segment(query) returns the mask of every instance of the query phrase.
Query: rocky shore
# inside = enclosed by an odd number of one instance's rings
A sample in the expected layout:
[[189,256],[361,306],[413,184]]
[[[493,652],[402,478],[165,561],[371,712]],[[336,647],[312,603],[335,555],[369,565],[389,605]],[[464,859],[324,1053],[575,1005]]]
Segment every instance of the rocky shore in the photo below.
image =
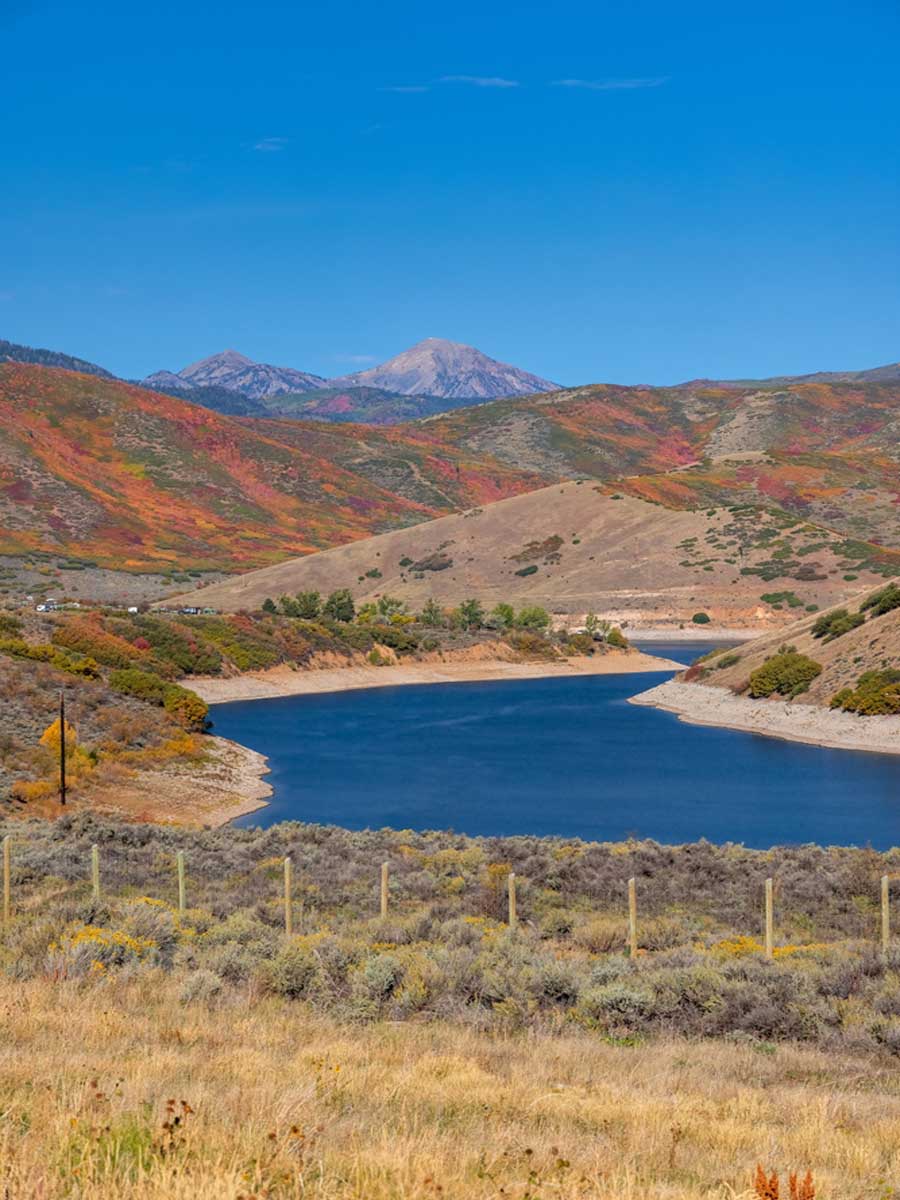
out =
[[756,700],[734,695],[724,688],[674,681],[664,683],[631,698],[630,703],[655,707],[677,714],[681,720],[694,724],[716,726],[839,749],[900,754],[900,716],[861,716],[802,703],[782,700]]

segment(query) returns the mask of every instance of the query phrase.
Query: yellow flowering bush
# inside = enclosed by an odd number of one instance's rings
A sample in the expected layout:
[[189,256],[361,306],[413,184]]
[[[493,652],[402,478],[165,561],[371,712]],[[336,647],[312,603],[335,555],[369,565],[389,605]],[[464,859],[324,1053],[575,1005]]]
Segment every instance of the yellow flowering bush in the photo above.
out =
[[91,924],[85,924],[69,928],[57,941],[49,945],[50,967],[51,973],[59,977],[78,977],[90,973],[96,973],[144,960],[156,949],[156,943],[152,939],[134,935],[118,929],[109,929]]
[[727,958],[740,958],[755,954],[761,954],[765,951],[763,945],[754,937],[743,935],[717,942],[710,947],[711,952],[719,956]]

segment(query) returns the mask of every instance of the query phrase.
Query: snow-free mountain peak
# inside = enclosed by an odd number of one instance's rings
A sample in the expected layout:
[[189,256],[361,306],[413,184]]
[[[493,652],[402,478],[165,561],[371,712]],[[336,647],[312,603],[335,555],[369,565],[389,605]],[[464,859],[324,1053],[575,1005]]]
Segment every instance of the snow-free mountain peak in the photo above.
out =
[[333,380],[329,386],[364,386],[380,388],[404,395],[427,395],[450,399],[487,399],[557,390],[559,385],[492,358],[471,346],[430,336],[378,366]]
[[321,386],[325,382],[322,377],[287,367],[280,367],[254,361],[234,350],[228,349],[191,364],[177,372],[159,371],[143,380],[145,386],[173,387],[173,377],[177,377],[185,389],[217,387],[236,392],[253,399],[289,393],[304,392]]

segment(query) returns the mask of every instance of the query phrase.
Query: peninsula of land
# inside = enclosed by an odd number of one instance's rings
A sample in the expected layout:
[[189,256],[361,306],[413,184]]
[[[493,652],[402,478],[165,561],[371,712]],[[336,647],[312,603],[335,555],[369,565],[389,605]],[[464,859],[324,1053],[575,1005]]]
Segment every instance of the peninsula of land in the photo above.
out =
[[837,749],[900,754],[900,716],[890,715],[860,717],[856,714],[778,699],[762,701],[734,695],[723,688],[670,680],[630,698],[630,703],[659,708],[676,714],[687,723],[720,727]]

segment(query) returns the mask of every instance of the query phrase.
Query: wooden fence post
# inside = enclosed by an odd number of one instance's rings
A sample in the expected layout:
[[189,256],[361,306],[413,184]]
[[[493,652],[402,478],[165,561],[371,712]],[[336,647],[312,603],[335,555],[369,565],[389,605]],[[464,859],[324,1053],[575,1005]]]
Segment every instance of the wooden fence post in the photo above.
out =
[[287,855],[284,860],[284,919],[285,933],[287,937],[291,937],[293,928],[292,911],[292,859]]
[[882,953],[887,955],[890,943],[890,902],[889,877],[885,874],[881,879],[881,933]]
[[100,888],[100,865],[99,848],[95,843],[91,849],[91,861],[92,891],[94,900],[99,900],[101,895]]
[[517,927],[517,906],[516,883],[516,877],[514,872],[510,872],[508,876],[508,923],[511,930]]
[[3,925],[8,926],[10,922],[11,863],[11,835],[6,835],[3,839]]
[[770,877],[765,880],[765,954],[767,958],[773,958],[774,950],[773,898],[773,881]]
[[380,915],[382,919],[386,918],[388,914],[388,910],[389,894],[388,890],[389,884],[389,862],[383,862],[381,866],[380,897]]
[[636,882],[634,877],[628,879],[629,924],[629,952],[632,959],[636,958],[638,953],[637,924]]
[[183,851],[179,850],[176,857],[178,884],[178,906],[179,916],[183,918],[186,908],[185,864]]

